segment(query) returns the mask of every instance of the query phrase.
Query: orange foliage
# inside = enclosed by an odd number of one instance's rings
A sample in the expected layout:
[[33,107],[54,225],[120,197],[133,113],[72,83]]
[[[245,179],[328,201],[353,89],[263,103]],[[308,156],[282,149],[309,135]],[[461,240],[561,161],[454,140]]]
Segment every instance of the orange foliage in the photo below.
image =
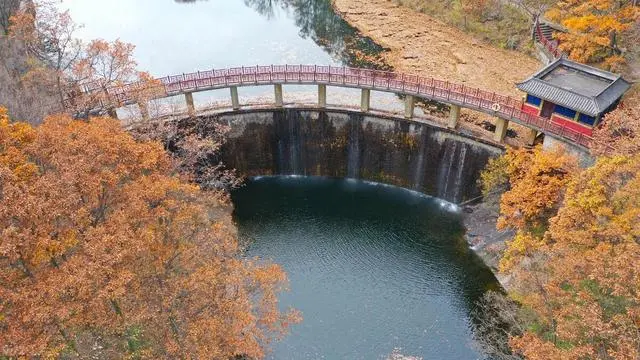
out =
[[[112,338],[132,355],[148,358],[228,358],[243,354],[253,358],[262,358],[270,340],[286,332],[288,325],[299,320],[297,312],[282,313],[278,310],[276,293],[285,288],[286,276],[280,267],[258,259],[244,260],[239,253],[237,240],[225,207],[215,193],[206,192],[171,175],[171,163],[160,144],[153,142],[137,142],[111,119],[95,118],[87,122],[75,121],[66,116],[52,116],[36,129],[22,123],[9,123],[4,110],[0,110],[0,331],[0,355],[33,357],[63,353],[87,356],[79,339],[90,338],[94,345]],[[139,349],[126,345],[131,333],[137,330],[141,333],[143,348]]]
[[561,196],[564,187],[577,167],[576,160],[559,150],[545,151],[538,147],[531,151],[524,149],[509,149],[505,156],[509,165],[507,171],[511,189],[502,195],[500,217],[497,224],[500,229],[509,228],[528,230],[543,225],[549,217],[553,215]]
[[640,155],[599,158],[596,165],[583,171],[569,182],[563,202],[556,216],[549,220],[550,226],[545,236],[546,244],[540,249],[530,249],[529,259],[535,259],[538,252],[539,265],[534,268],[521,266],[514,271],[515,277],[532,279],[536,283],[528,288],[521,286],[518,296],[522,303],[537,314],[539,325],[521,337],[512,339],[511,346],[528,359],[579,359],[588,358],[611,359],[636,359],[640,357],[640,338],[637,333],[640,320],[640,242]]
[[487,168],[481,175],[482,182],[485,192],[497,187],[503,187],[506,180],[508,190],[501,195],[500,202],[500,215],[497,222],[498,230],[510,229],[517,230],[514,238],[508,242],[500,264],[501,271],[507,271],[519,263],[523,257],[531,255],[545,246],[547,242],[542,238],[547,227],[549,218],[555,215],[562,197],[565,186],[576,172],[577,168],[576,159],[566,154],[561,150],[545,151],[538,147],[531,150],[509,148],[504,156],[490,162]]
[[[67,106],[76,112],[85,112],[97,107],[112,109],[124,105],[113,93],[120,93],[127,99],[143,103],[153,98],[164,95],[164,88],[161,83],[146,72],[140,72],[136,70],[137,64],[133,59],[134,45],[122,42],[119,40],[109,43],[103,40],[93,40],[86,48],[81,58],[75,63],[69,75],[69,88],[73,90]],[[125,88],[124,84],[132,84]]]
[[619,71],[624,60],[619,42],[619,38],[631,29],[634,23],[640,19],[640,9],[631,2],[615,0],[565,0],[557,3],[554,8],[548,11],[547,15],[551,20],[561,23],[570,31],[566,33],[560,33],[556,35],[560,41],[560,48],[569,54],[572,59],[585,63],[600,63],[615,71]]
[[625,98],[621,105],[606,115],[602,124],[594,130],[592,145],[590,150],[595,155],[611,155],[613,154],[631,156],[640,152],[640,89],[636,87]]

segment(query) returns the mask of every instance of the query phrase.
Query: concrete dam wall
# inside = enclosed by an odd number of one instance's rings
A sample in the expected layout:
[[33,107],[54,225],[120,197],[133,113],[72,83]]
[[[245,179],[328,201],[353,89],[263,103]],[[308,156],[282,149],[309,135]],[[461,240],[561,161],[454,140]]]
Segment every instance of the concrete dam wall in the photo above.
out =
[[414,190],[456,203],[478,196],[480,192],[477,182],[481,171],[489,159],[502,153],[504,149],[428,124],[348,111],[288,109],[273,110],[252,110],[212,116],[208,121],[218,121],[232,126],[228,141],[222,150],[221,159],[228,168],[236,168],[240,174],[247,176],[270,175],[291,175],[345,177],[386,183]]

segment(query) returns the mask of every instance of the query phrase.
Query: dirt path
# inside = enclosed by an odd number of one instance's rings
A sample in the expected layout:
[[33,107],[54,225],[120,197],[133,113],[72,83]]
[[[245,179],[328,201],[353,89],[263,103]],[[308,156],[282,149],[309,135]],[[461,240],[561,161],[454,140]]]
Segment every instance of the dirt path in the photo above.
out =
[[350,24],[382,46],[391,50],[383,55],[387,63],[399,71],[450,80],[508,95],[521,96],[514,83],[523,80],[536,71],[541,65],[538,61],[518,52],[499,49],[474,38],[429,16],[395,4],[389,0],[334,0],[334,7]]

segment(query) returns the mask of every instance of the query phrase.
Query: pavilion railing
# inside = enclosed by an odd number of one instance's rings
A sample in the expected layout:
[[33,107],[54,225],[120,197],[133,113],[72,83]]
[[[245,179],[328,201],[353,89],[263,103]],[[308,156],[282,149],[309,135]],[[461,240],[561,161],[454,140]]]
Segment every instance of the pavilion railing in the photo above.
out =
[[[579,145],[589,147],[591,137],[553,122],[549,119],[522,111],[523,101],[515,98],[452,82],[406,74],[358,68],[310,65],[270,65],[262,66],[240,67],[202,71],[169,76],[157,79],[163,88],[160,95],[154,95],[158,98],[194,92],[226,88],[234,86],[249,86],[279,84],[322,84],[346,87],[363,88],[409,95],[456,105],[476,110],[519,123],[562,138]],[[108,88],[107,93],[119,103],[123,104],[135,102],[131,94],[141,87],[140,82],[121,86]]]

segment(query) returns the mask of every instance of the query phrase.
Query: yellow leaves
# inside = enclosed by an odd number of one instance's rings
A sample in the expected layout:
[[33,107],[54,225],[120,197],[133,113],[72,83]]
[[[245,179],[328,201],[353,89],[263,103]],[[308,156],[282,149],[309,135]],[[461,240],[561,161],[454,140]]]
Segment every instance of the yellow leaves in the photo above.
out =
[[640,17],[640,9],[629,2],[621,2],[613,0],[595,0],[577,1],[576,0],[558,2],[555,7],[547,12],[547,17],[553,21],[562,23],[568,29],[568,33],[562,33],[557,36],[560,41],[560,48],[565,51],[575,60],[587,63],[602,63],[611,70],[619,69],[625,60],[620,54],[620,47],[618,43],[620,36],[627,32]]
[[579,241],[579,243],[592,246],[603,241],[615,243],[622,241],[631,241],[640,235],[640,224],[637,219],[640,214],[640,180],[637,175],[640,171],[640,157],[636,156],[629,158],[618,156],[611,158],[600,158],[595,166],[584,171],[569,184],[565,204],[551,224],[551,234],[556,241],[562,241],[568,243]]
[[521,337],[512,339],[511,346],[528,359],[579,359],[600,354],[623,359],[635,359],[639,356],[640,340],[637,336],[638,315],[640,311],[640,295],[637,290],[640,285],[640,221],[640,155],[599,158],[595,165],[582,171],[567,182],[564,199],[556,215],[550,219],[549,230],[542,236],[520,230],[509,244],[501,263],[501,270],[510,272],[518,281],[519,299],[536,313],[543,328],[529,331]]
[[559,23],[561,22],[562,14],[561,10],[557,8],[551,8],[545,12],[544,16],[550,20]]
[[19,122],[15,123],[10,122],[5,108],[0,107],[0,167],[6,167],[20,181],[26,181],[36,174],[38,170],[37,166],[29,161],[25,153],[24,155],[23,149],[35,140],[36,132],[29,124]]
[[545,225],[546,221],[552,214],[560,199],[564,187],[578,166],[575,159],[567,155],[560,150],[544,151],[539,147],[530,152],[522,149],[518,150],[509,149],[505,157],[509,163],[508,172],[511,189],[502,195],[500,217],[497,224],[500,229],[512,228],[530,231],[537,227]]
[[546,243],[541,236],[535,236],[530,233],[518,231],[512,240],[507,242],[507,247],[499,264],[499,268],[501,272],[507,272],[513,269],[513,267],[519,264],[525,256],[529,256],[542,249],[546,244]]
[[30,261],[34,266],[39,266],[56,258],[62,255],[78,244],[79,240],[75,230],[66,230],[56,238],[42,238],[36,242],[32,258]]
[[509,174],[508,172],[510,164],[509,159],[505,156],[502,156],[490,159],[485,168],[480,175],[480,183],[485,201],[494,193],[498,193],[505,190],[509,180]]

